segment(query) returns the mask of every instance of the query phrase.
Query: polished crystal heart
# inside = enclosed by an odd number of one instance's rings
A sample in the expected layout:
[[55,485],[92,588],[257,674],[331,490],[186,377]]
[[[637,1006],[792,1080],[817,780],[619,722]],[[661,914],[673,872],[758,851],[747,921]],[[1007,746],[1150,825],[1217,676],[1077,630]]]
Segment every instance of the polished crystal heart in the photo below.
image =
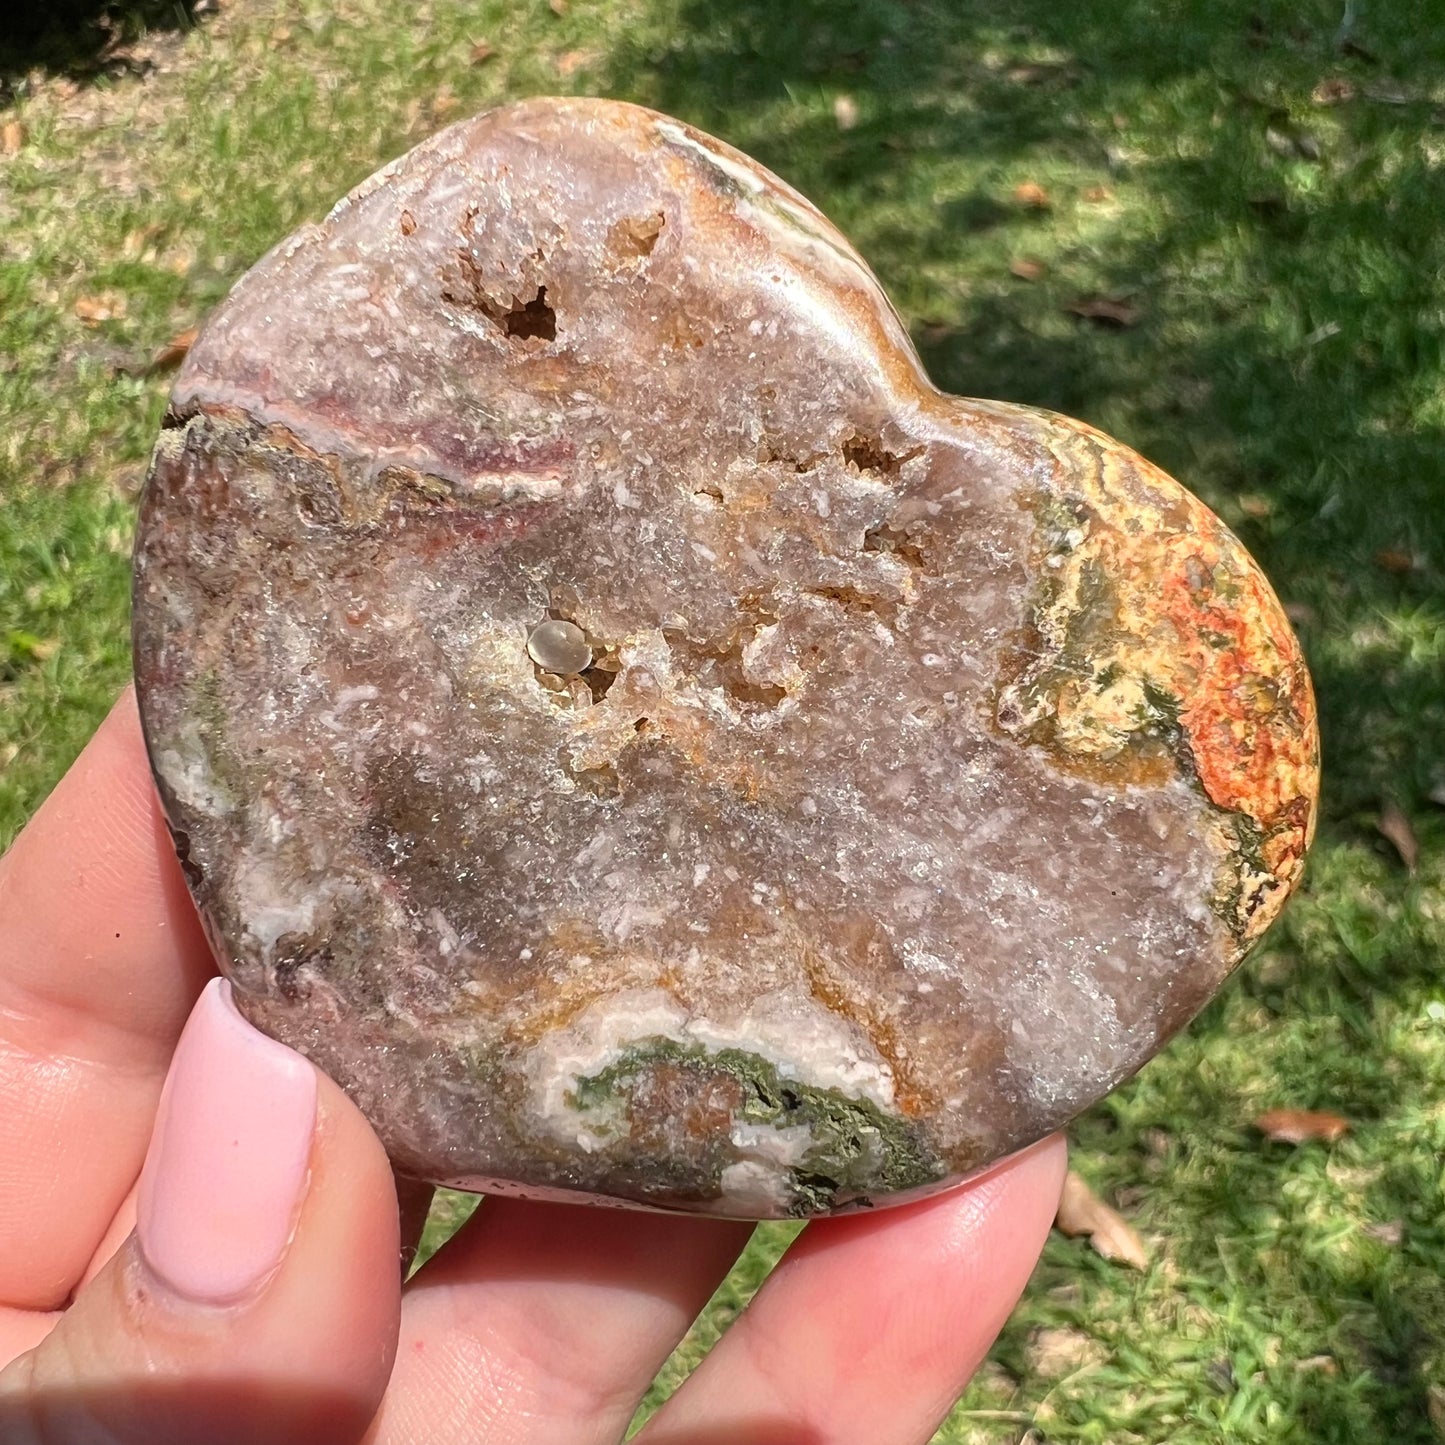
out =
[[392,165],[259,262],[211,319],[180,373],[147,486],[136,553],[136,665],[146,735],[182,862],[242,1011],[341,1081],[405,1173],[479,1189],[576,1196],[750,1217],[805,1215],[887,1202],[941,1187],[1058,1127],[1136,1069],[1203,1004],[1280,908],[1301,870],[1317,792],[1316,735],[1308,674],[1269,585],[1220,520],[1158,469],[1084,424],[1023,407],[940,395],[865,263],[809,202],[743,155],[679,122],[622,103],[536,99],[452,127]]

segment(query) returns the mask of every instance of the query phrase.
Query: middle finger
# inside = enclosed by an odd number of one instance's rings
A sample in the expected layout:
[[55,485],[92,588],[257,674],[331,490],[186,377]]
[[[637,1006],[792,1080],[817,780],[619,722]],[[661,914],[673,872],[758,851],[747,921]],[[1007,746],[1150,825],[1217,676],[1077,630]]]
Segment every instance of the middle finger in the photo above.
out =
[[661,1365],[731,1267],[752,1232],[751,1224],[496,1198],[487,1200],[472,1219],[414,1279],[404,1300],[400,1344],[390,1389],[368,1445],[465,1445],[504,1440],[510,1445],[616,1445]]

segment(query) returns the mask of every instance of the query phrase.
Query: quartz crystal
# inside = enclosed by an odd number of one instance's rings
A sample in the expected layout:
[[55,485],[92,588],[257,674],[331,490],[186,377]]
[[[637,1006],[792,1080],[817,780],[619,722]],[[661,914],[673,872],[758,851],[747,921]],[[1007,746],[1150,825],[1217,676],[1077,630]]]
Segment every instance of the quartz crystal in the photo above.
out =
[[465,1187],[762,1218],[839,1212],[933,1191],[1054,1130],[1138,1068],[1199,1009],[1280,909],[1302,868],[1318,784],[1313,698],[1295,640],[1259,570],[1217,518],[1160,470],[1086,425],[1026,407],[940,395],[868,267],[810,203],[744,155],[673,119],[615,102],[534,99],[453,126],[385,169],[262,259],[209,321],[178,377],[142,504],[136,564],[136,663],[145,733],[181,860],[240,1009],[261,1028],[303,1052],[350,1091],[403,1173]]

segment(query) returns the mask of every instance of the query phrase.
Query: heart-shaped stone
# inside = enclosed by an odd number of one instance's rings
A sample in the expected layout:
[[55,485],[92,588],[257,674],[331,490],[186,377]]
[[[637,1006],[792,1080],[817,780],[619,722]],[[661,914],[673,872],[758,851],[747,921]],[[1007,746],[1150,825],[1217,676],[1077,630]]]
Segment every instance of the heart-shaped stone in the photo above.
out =
[[180,374],[145,496],[137,549],[136,658],[146,736],[186,872],[242,1011],[336,1077],[369,1116],[400,1170],[440,1182],[757,1217],[823,1213],[933,1190],[1055,1129],[1136,1069],[1201,1006],[1282,905],[1302,866],[1317,791],[1316,734],[1308,675],[1270,587],[1218,518],[1137,454],[1079,423],[1019,406],[943,397],[927,381],[898,319],[862,260],[808,202],[742,154],[673,120],[622,103],[537,99],[454,126],[390,166],[259,262],[210,321]]

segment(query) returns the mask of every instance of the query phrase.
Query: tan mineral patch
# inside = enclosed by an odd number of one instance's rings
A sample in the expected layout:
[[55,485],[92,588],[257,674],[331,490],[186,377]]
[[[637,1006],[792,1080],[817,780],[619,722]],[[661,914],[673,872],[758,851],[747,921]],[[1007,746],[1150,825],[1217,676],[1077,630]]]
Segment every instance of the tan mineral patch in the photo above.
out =
[[[1243,945],[1257,938],[1276,916],[1298,877],[1313,830],[1318,789],[1318,732],[1310,681],[1283,610],[1259,570],[1220,520],[1161,470],[1082,423],[1056,417],[1047,442],[1058,467],[1039,546],[1043,597],[999,705],[1004,727],[1043,742],[1061,765],[1089,777],[1135,786],[1156,784],[1183,765],[1222,813],[1246,819],[1256,832],[1242,834],[1226,815],[1217,836],[1226,875],[1240,885],[1230,904]],[[1168,741],[1176,725],[1186,756]]]

